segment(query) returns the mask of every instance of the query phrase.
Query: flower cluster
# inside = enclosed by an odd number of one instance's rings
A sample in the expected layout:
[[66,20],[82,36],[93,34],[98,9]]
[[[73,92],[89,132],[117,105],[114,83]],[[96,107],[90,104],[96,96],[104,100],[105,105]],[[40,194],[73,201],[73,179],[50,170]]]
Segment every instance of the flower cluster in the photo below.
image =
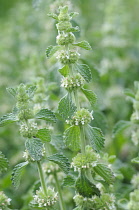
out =
[[74,200],[76,204],[79,208],[79,209],[96,210],[94,209],[109,210],[116,210],[115,203],[115,198],[113,194],[111,194],[105,193],[100,196],[101,197],[96,196],[92,196],[92,198],[83,197],[82,195],[77,194],[74,196]]
[[49,174],[53,174],[59,172],[60,170],[59,166],[56,164],[52,162],[48,162],[43,164],[43,169],[45,173],[49,175]]
[[27,125],[24,123],[23,122],[20,126],[20,133],[23,137],[27,138],[25,137],[30,138],[32,138],[30,137],[36,136],[37,130],[37,124],[33,122],[28,122],[28,125]]
[[6,196],[2,190],[0,193],[0,209],[3,210],[9,205],[10,205],[10,203],[11,199]]
[[66,87],[64,88],[67,89],[69,91],[76,90],[74,89],[81,88],[83,86],[84,82],[84,80],[80,74],[76,74],[76,76],[75,74],[73,78],[73,76],[68,76],[63,78],[61,84],[62,87]]
[[57,58],[60,60],[61,64],[67,65],[74,64],[78,61],[80,55],[77,51],[73,50],[67,50],[69,51],[61,50],[58,55]]
[[49,186],[47,189],[47,194],[46,196],[41,188],[38,190],[36,190],[36,194],[32,197],[34,198],[32,202],[31,201],[31,206],[36,207],[50,207],[54,205],[57,201],[58,197],[57,193],[54,192],[54,189],[51,189]]
[[20,84],[18,88],[17,89],[17,93],[16,97],[17,101],[16,106],[18,110],[18,117],[19,121],[27,120],[33,118],[33,111],[31,107],[30,106],[30,96],[27,88],[24,84]]
[[94,119],[92,115],[92,113],[90,113],[87,109],[83,108],[79,110],[78,110],[72,118],[71,120],[67,120],[65,121],[69,124],[76,125],[85,125],[91,122],[91,120],[92,120]]
[[134,190],[134,191],[130,193],[130,202],[128,204],[128,209],[131,210],[137,210],[138,209],[139,199],[139,189],[138,189]]
[[79,153],[74,157],[72,161],[71,166],[72,167],[73,167],[75,172],[77,170],[79,171],[84,168],[88,168],[92,167],[91,168],[96,165],[98,158],[100,158],[99,154],[95,153],[91,147],[92,146],[87,145],[85,149],[85,154]]

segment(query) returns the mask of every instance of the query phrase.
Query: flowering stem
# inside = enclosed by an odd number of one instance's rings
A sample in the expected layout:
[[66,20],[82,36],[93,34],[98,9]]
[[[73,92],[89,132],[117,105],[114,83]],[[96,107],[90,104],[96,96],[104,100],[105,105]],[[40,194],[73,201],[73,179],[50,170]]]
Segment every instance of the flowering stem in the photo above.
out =
[[86,144],[85,143],[85,139],[84,126],[80,126],[80,131],[81,145],[81,151],[83,155],[85,152],[85,148]]
[[59,184],[58,177],[57,179],[57,174],[55,173],[54,175],[56,186],[58,192],[59,198],[60,209],[62,210],[66,210],[64,203],[62,194],[60,185]]
[[77,111],[80,110],[80,106],[77,93],[77,90],[74,90],[74,95],[75,103],[77,107]]
[[45,181],[43,172],[42,167],[39,160],[38,162],[37,160],[37,164],[40,178],[42,188],[46,196],[47,196],[47,191]]

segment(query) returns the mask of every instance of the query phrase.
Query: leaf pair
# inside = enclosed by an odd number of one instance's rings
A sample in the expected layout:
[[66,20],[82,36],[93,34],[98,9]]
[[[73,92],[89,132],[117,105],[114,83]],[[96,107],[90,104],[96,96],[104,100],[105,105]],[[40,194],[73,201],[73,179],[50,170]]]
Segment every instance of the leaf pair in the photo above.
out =
[[[86,126],[85,127],[85,136],[86,138],[89,142],[92,147],[96,152],[100,152],[100,151],[104,146],[104,140],[105,140],[101,130],[100,129],[95,127],[91,127],[90,125]],[[79,151],[80,149],[80,144],[81,146],[80,139],[80,127],[75,125],[76,126],[71,126],[67,129],[65,130],[64,135],[64,140],[67,147],[73,151]]]

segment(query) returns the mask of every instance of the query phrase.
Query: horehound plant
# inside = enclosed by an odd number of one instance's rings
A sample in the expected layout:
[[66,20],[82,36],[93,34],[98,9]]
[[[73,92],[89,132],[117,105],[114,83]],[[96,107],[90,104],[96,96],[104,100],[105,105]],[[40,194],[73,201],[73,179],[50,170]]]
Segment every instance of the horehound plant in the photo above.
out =
[[[133,146],[130,147],[130,151],[135,153],[138,154],[139,136],[139,82],[135,80],[134,85],[134,91],[127,89],[125,90],[125,94],[127,97],[127,99],[131,101],[133,105],[133,112],[131,116],[130,121],[124,121],[122,120],[117,123],[114,128],[113,132],[114,136],[118,135],[121,132],[128,128],[132,129],[131,130],[131,139],[133,143]],[[139,201],[139,175],[138,173],[134,175],[133,176],[131,180],[131,181],[133,192],[130,193],[130,200],[127,204],[127,201],[126,204],[125,208],[131,210],[137,210],[139,209],[138,205]],[[136,157],[131,159],[131,163],[135,164],[139,164],[139,155]]]
[[[47,147],[50,141],[50,132],[48,128],[40,128],[38,120],[40,119],[44,120],[48,123],[55,123],[56,119],[55,115],[51,110],[43,108],[36,113],[35,110],[33,101],[34,93],[37,87],[35,86],[21,84],[16,88],[7,88],[8,92],[16,99],[16,105],[12,113],[3,116],[0,120],[0,127],[14,122],[18,122],[17,123],[19,127],[20,133],[25,139],[25,151],[23,155],[25,162],[20,163],[13,168],[12,181],[16,189],[19,187],[21,176],[24,169],[29,163],[36,163],[38,168],[41,186],[40,188],[36,190],[36,194],[33,195],[33,199],[30,204],[31,208],[48,209],[52,209],[57,201],[59,195],[53,189],[46,185],[46,181],[44,176],[44,172],[42,169],[42,165],[41,163],[46,157],[47,148],[45,152],[45,144],[47,144]],[[1,163],[4,164],[4,159]]]
[[78,47],[91,51],[91,47],[87,41],[76,42],[74,32],[80,31],[78,27],[73,27],[70,20],[78,14],[74,12],[68,13],[68,6],[59,7],[59,14],[50,13],[49,16],[53,18],[57,21],[56,25],[58,32],[56,39],[57,45],[55,46],[49,46],[46,51],[47,57],[50,57],[56,53],[56,57],[61,64],[61,68],[58,70],[62,76],[61,87],[65,87],[67,94],[59,101],[58,112],[60,116],[69,126],[65,131],[63,137],[65,145],[68,148],[72,151],[74,156],[71,163],[71,170],[65,179],[67,184],[67,186],[74,185],[75,189],[75,194],[74,199],[76,206],[75,210],[108,209],[116,209],[115,204],[115,199],[113,195],[110,191],[109,185],[112,185],[114,176],[106,160],[106,162],[102,159],[103,154],[101,151],[104,146],[104,137],[100,129],[95,127],[90,126],[90,123],[93,119],[93,112],[81,107],[79,94],[85,95],[89,102],[92,108],[96,102],[96,96],[94,92],[84,88],[85,83],[90,82],[92,77],[90,69],[88,65],[79,63],[80,54],[78,52]]

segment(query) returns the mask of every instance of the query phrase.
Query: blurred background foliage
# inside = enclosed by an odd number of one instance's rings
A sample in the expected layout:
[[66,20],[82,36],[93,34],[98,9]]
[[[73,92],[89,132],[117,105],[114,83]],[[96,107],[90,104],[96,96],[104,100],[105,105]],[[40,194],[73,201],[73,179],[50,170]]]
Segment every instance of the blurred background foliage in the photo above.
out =
[[[95,119],[92,124],[101,128],[106,136],[106,144],[105,151],[110,155],[116,155],[117,158],[114,163],[114,170],[119,172],[119,178],[115,185],[116,194],[118,198],[129,197],[129,193],[132,189],[130,182],[133,175],[138,168],[131,164],[130,160],[137,152],[130,139],[130,129],[124,133],[119,135],[115,138],[112,138],[112,130],[115,123],[120,120],[129,120],[132,112],[132,104],[125,99],[124,92],[125,87],[133,89],[133,82],[139,79],[139,64],[138,60],[139,56],[139,32],[138,15],[139,7],[138,0],[101,0],[97,1],[93,0],[72,0],[67,2],[72,10],[79,12],[79,16],[73,21],[73,25],[79,25],[81,32],[76,34],[79,41],[84,39],[88,41],[92,47],[92,52],[81,50],[81,61],[88,64],[91,68],[93,77],[92,82],[87,85],[88,88],[94,90],[98,97],[98,104],[93,108]],[[16,0],[8,1],[0,0],[0,38],[1,42],[0,49],[0,115],[10,112],[14,104],[14,100],[7,92],[5,88],[19,85],[21,83],[30,83],[35,82],[37,77],[43,77],[45,81],[46,95],[47,100],[45,106],[50,108],[56,111],[59,99],[64,95],[64,91],[60,89],[60,76],[57,70],[59,65],[54,57],[47,61],[45,54],[46,47],[50,45],[55,45],[56,34],[55,21],[46,15],[50,12],[57,12],[59,5],[66,1],[58,0]],[[5,191],[7,195],[13,199],[13,208],[25,210],[28,203],[30,192],[26,195],[33,183],[37,179],[36,168],[28,168],[26,173],[28,178],[24,177],[21,186],[18,191],[14,190],[10,180],[11,172],[14,165],[21,161],[24,149],[24,143],[19,133],[16,125],[10,125],[0,129],[0,148],[9,160],[10,170],[0,178],[0,189]],[[63,123],[59,121],[56,129],[59,133],[63,131],[64,127]],[[81,97],[82,105],[86,107],[88,106],[87,102]]]

